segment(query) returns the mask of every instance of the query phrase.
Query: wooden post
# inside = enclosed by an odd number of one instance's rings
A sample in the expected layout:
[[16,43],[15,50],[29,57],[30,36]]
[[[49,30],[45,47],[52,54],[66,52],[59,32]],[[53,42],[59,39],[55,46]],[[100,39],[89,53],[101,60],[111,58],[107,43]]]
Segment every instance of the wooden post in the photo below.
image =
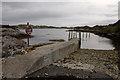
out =
[[86,33],[86,39],[87,37],[87,31]]
[[84,31],[83,33],[83,36],[82,36],[84,40]]
[[73,38],[75,38],[75,33],[73,33]]
[[28,46],[29,48],[29,35],[27,35],[28,37],[27,38]]
[[77,31],[76,33],[76,39],[77,37]]
[[69,33],[68,40],[70,40],[70,30]]
[[90,37],[90,31],[89,33],[89,39]]
[[81,31],[79,31],[79,50],[81,47]]
[[71,40],[73,37],[73,32],[71,30]]

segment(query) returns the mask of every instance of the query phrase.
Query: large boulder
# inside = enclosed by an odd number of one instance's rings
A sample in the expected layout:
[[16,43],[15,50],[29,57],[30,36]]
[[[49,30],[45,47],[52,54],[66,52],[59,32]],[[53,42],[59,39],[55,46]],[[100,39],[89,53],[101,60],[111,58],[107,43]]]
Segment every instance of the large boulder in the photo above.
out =
[[[2,28],[1,32],[2,30],[2,34],[1,33],[0,36],[2,35],[3,37],[5,36],[9,36],[21,39],[26,38],[29,36],[23,32],[19,31],[19,29],[14,28],[16,29],[12,28]],[[32,37],[31,34],[30,37]]]
[[2,28],[2,36],[13,36],[21,34],[25,34],[21,32],[17,29],[9,28],[8,28]]
[[3,33],[0,33],[0,36],[2,36],[2,57],[6,57],[10,56],[13,51],[18,51],[16,50],[21,49],[25,47],[26,47],[26,42],[21,39],[24,38],[28,35],[22,32],[17,29],[9,28],[0,28],[0,31]]
[[3,37],[2,38],[2,52],[3,50],[2,54],[3,52],[2,56],[5,57],[11,55],[11,53],[10,55],[11,51],[18,49],[20,49],[26,47],[26,42],[25,42],[22,40],[9,36],[5,36]]
[[[9,36],[4,36],[2,39],[3,46],[2,47],[6,49],[10,48],[11,49],[16,47],[19,48],[24,47],[26,44],[27,43],[22,40],[19,40],[19,39]],[[4,50],[4,49],[3,48],[3,50]]]

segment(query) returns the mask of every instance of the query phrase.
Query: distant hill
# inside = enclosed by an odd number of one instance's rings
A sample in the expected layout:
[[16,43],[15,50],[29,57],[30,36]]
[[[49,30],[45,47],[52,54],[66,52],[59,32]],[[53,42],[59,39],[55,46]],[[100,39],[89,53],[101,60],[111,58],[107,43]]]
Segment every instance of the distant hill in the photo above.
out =
[[115,33],[119,33],[120,35],[120,20],[117,21],[117,22],[113,24],[113,27],[115,27]]
[[[50,28],[63,29],[67,29],[69,27],[57,27],[53,26],[41,25],[29,25],[33,28]],[[18,25],[11,26],[9,25],[2,25],[2,28],[14,28],[25,29],[27,25],[25,24],[20,24]]]
[[117,21],[117,22],[112,25],[115,26],[120,25],[120,20]]
[[112,24],[106,25],[101,26],[97,25],[92,28],[94,30],[103,32],[108,33],[116,34],[120,34],[120,20],[116,21],[118,22]]

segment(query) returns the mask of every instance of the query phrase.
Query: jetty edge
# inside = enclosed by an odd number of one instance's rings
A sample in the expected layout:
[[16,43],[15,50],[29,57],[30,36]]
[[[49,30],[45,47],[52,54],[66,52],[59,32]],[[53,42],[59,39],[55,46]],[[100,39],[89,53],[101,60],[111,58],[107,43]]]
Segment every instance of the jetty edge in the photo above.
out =
[[16,58],[6,58],[2,60],[2,64],[3,70],[2,68],[3,74],[3,78],[20,78],[24,77],[24,76],[32,73],[42,68],[55,62],[60,59],[64,58],[65,57],[71,53],[72,53],[78,50],[78,39],[71,39],[70,41],[66,42],[61,42],[45,46],[41,47],[38,47],[37,49],[30,52],[24,55],[20,55],[15,57]]

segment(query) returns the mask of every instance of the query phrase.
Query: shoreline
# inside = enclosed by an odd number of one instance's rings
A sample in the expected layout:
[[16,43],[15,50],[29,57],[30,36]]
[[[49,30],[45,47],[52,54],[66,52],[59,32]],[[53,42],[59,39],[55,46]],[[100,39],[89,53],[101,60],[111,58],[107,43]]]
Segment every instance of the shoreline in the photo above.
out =
[[110,39],[113,40],[115,39],[120,40],[120,34],[114,34],[102,32],[96,31],[91,31],[91,33],[93,33],[102,37],[105,37]]

